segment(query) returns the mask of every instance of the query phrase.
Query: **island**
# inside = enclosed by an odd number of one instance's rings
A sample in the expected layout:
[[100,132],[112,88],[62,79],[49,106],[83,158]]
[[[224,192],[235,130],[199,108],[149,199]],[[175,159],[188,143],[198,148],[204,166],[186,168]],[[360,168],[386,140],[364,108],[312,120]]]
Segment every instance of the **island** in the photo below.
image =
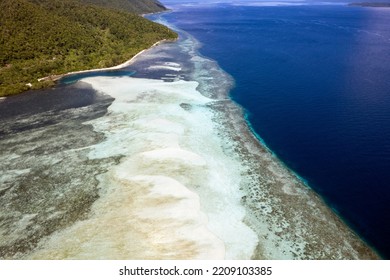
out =
[[107,1],[93,0],[5,0],[0,2],[0,97],[17,94],[30,89],[36,89],[48,87],[55,85],[53,79],[41,79],[70,72],[98,68],[105,68],[120,64],[128,60],[141,51],[162,40],[173,40],[177,38],[177,34],[166,27],[143,18],[140,14],[159,12],[167,10],[160,2],[153,0],[139,0],[135,1],[123,0]]
[[357,3],[350,3],[349,6],[353,6],[368,7],[390,7],[390,2],[359,2]]
[[[378,255],[337,216],[312,189],[274,154],[256,134],[245,117],[245,111],[228,96],[236,81],[219,66],[217,61],[203,56],[199,51],[202,42],[168,20],[180,37],[175,43],[149,48],[131,59],[131,70],[137,73],[133,76],[110,72],[110,76],[83,77],[75,83],[44,90],[36,90],[0,100],[0,159],[0,259],[25,260],[105,259],[110,260],[239,259],[379,259]],[[113,6],[100,8],[104,1],[79,1],[20,0],[7,2],[13,9],[14,25],[28,17],[21,7],[36,9],[48,17],[53,14],[62,20],[65,13],[58,14],[58,10],[67,11],[68,23],[79,22],[74,26],[83,37],[64,26],[68,40],[62,49],[50,36],[40,42],[65,52],[50,58],[44,51],[32,53],[49,65],[62,59],[68,71],[80,71],[84,67],[108,67],[121,61],[120,56],[128,50],[122,43],[128,33],[145,45],[138,49],[178,36],[170,30],[123,11]],[[54,68],[49,72],[31,73],[32,78],[50,76],[41,83],[53,81],[58,72]],[[148,17],[161,22],[173,15],[155,15]],[[13,69],[18,63],[14,60],[1,70]],[[31,66],[26,63],[18,66],[25,74]],[[60,3],[84,9],[82,14],[74,8],[69,10]],[[91,58],[82,64],[78,61],[84,57]],[[34,80],[28,88],[39,87]],[[119,5],[130,1],[123,1],[111,1]],[[40,63],[31,56],[29,62]],[[114,18],[101,18],[106,13]],[[136,22],[128,23],[129,18],[135,18]],[[4,32],[14,27],[9,24]]]

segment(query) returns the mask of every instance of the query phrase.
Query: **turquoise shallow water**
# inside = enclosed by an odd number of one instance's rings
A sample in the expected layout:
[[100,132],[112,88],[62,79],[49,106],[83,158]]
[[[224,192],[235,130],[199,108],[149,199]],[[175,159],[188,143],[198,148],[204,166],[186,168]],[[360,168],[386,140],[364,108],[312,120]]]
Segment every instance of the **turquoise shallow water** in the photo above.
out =
[[231,92],[232,99],[244,107],[247,113],[247,119],[254,131],[281,160],[308,183],[345,221],[386,258],[390,258],[390,243],[388,239],[390,232],[390,187],[390,89],[390,28],[389,24],[390,10],[335,6],[266,7],[237,6],[220,4],[199,6],[173,6],[175,11],[163,17],[196,37],[202,45],[201,53],[216,60],[222,68],[234,77],[236,85]]

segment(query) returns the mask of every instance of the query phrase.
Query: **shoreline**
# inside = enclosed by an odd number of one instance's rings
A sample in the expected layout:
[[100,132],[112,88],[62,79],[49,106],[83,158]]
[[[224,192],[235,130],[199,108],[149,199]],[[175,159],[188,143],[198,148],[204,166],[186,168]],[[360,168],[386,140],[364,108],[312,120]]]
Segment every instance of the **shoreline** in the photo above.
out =
[[177,41],[177,39],[164,39],[159,41],[158,41],[151,46],[147,48],[142,50],[133,56],[133,57],[126,61],[118,65],[112,66],[113,67],[100,68],[96,68],[92,69],[84,70],[70,72],[63,74],[47,76],[42,78],[38,78],[38,82],[47,81],[52,81],[56,82],[63,78],[68,76],[86,73],[99,72],[109,71],[114,70],[118,70],[129,66],[133,63],[136,58],[146,51],[155,47],[161,44],[173,42]]
[[[86,157],[90,162],[116,158],[114,165],[97,176],[99,193],[88,215],[65,228],[43,238],[38,246],[24,258],[51,259],[129,259],[359,259],[373,259],[380,258],[328,206],[319,196],[276,157],[269,148],[256,137],[245,117],[245,109],[229,97],[229,75],[219,68],[218,63],[195,53],[199,48],[194,42],[190,42],[193,53],[194,72],[189,81],[180,81],[169,83],[159,80],[128,77],[102,77],[86,78],[83,82],[88,83],[98,92],[110,96],[114,99],[103,116],[84,123],[102,136],[100,142],[85,148]],[[155,44],[117,67],[131,64],[139,56],[147,61],[147,50],[151,50]],[[206,74],[196,76],[196,69],[206,70]]]
[[205,96],[215,100],[208,105],[215,114],[213,121],[216,129],[221,138],[221,144],[226,153],[240,163],[241,169],[241,180],[238,190],[246,190],[240,201],[248,211],[244,220],[249,227],[256,232],[259,238],[259,245],[253,255],[253,259],[379,259],[379,255],[345,223],[305,181],[286,166],[252,131],[248,122],[245,117],[245,109],[235,102],[229,95],[231,87],[234,83],[230,75],[222,70],[216,62],[197,53],[200,45],[195,38],[185,32],[181,32],[192,41],[192,47],[189,52],[194,53],[195,69],[207,70],[214,79],[209,79],[202,75],[192,75],[191,79],[200,83],[198,90]]

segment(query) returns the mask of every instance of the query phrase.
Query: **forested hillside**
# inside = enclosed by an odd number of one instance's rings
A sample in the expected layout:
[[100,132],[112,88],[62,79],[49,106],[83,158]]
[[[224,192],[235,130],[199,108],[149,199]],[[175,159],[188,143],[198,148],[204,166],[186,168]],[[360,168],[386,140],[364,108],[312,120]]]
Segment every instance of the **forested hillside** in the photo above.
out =
[[386,2],[382,1],[383,2],[360,2],[356,3],[354,2],[349,4],[350,6],[354,6],[369,7],[390,7],[390,2]]
[[[107,67],[119,64],[127,60],[143,49],[147,48],[156,42],[163,39],[174,39],[177,35],[164,26],[152,22],[132,13],[87,4],[83,4],[79,2],[109,2],[101,0],[0,0],[0,97],[21,92],[31,88],[39,88],[49,86],[53,81],[38,82],[39,78],[51,75],[56,75],[78,70]],[[117,0],[111,2],[139,2],[133,1]]]
[[95,4],[101,6],[109,8],[141,14],[159,12],[166,10],[166,9],[159,1],[153,0],[77,0],[83,3],[91,4]]

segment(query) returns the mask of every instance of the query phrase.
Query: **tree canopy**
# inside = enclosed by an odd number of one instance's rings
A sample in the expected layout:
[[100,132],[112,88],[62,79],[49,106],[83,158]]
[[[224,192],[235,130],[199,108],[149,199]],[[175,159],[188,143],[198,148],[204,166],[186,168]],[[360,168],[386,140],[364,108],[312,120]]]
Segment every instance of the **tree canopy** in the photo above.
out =
[[153,0],[77,0],[82,3],[98,5],[104,7],[114,9],[141,14],[159,12],[166,10],[166,9],[159,1]]
[[[4,96],[19,93],[31,88],[40,88],[49,86],[54,83],[49,80],[38,83],[38,79],[46,76],[62,74],[73,71],[114,66],[129,59],[143,49],[148,48],[156,42],[163,39],[175,39],[178,35],[166,27],[148,20],[134,13],[120,10],[120,7],[104,7],[98,6],[100,2],[124,3],[137,1],[119,0],[115,1],[93,0],[1,0],[0,8],[0,96]],[[139,2],[154,2],[150,0],[144,1]]]

